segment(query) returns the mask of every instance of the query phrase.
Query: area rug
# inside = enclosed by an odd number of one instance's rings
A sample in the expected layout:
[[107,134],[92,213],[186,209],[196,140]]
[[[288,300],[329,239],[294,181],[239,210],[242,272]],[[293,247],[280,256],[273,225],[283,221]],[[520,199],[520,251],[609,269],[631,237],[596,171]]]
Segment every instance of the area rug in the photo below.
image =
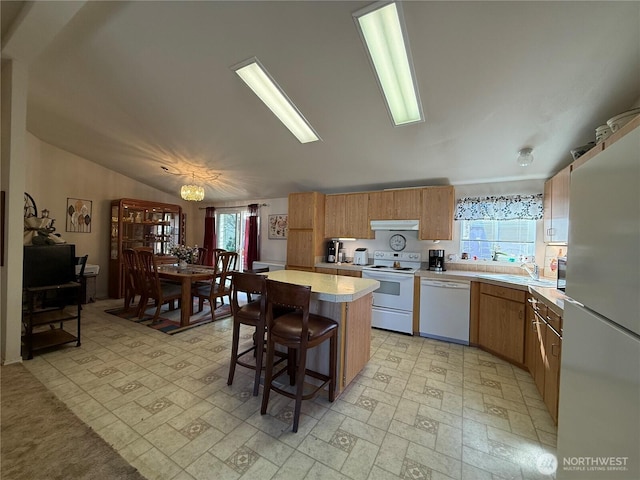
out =
[[[190,318],[190,324],[183,327],[180,326],[180,309],[170,310],[168,305],[163,305],[157,322],[152,322],[156,307],[152,305],[145,310],[145,316],[140,320],[135,313],[135,308],[126,309],[122,308],[111,309],[105,310],[105,312],[116,316],[142,324],[154,329],[170,335],[182,332],[203,325],[213,322],[208,302],[205,305],[202,312],[198,312],[198,304],[194,301],[193,310],[194,314]],[[215,321],[231,316],[230,304],[226,303],[215,309]]]
[[1,445],[0,452],[2,480],[69,479],[93,480],[98,479],[144,480],[143,476],[123,459],[119,454],[92,429],[85,424],[20,363],[0,367],[1,387]]

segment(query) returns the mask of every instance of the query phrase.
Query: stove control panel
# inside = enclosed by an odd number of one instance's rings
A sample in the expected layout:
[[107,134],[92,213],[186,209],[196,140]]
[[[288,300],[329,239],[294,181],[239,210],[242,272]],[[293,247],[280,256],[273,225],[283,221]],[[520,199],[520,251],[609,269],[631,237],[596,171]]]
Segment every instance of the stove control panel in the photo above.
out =
[[373,256],[375,258],[373,259],[386,260],[408,261],[413,262],[421,262],[421,253],[415,252],[406,252],[384,251],[375,251]]

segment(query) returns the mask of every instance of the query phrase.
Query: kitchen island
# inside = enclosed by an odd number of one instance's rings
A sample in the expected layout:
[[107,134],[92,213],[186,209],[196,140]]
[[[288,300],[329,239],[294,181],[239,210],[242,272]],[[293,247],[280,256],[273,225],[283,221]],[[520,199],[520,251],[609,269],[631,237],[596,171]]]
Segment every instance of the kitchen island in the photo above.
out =
[[[311,286],[310,312],[334,319],[339,325],[338,333],[337,384],[336,392],[338,396],[368,362],[370,357],[372,301],[372,292],[381,286],[377,280],[292,270],[281,270],[265,273],[269,279],[299,285]],[[307,368],[323,373],[328,375],[329,357],[329,346],[327,341],[315,348],[308,351]]]

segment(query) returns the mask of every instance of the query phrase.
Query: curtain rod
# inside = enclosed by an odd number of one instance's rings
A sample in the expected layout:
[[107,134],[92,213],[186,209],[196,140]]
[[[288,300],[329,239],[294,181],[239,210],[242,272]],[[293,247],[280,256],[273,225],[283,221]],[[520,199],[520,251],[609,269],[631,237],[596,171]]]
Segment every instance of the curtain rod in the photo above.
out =
[[[248,205],[237,205],[235,206],[231,206],[213,207],[217,210],[218,209],[227,209],[242,208],[250,206]],[[265,206],[269,206],[269,204],[263,203],[262,204],[258,204],[259,207]],[[202,210],[207,208],[211,208],[209,207],[200,207],[197,209]]]

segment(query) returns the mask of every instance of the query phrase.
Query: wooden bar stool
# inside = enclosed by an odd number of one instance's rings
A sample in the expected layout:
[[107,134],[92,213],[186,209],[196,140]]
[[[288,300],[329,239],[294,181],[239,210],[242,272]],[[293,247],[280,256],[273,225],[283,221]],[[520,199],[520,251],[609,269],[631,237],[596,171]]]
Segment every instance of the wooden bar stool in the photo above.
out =
[[[309,313],[311,286],[302,286],[266,279],[267,303],[267,349],[265,382],[261,410],[261,415],[266,413],[271,389],[295,400],[293,431],[297,433],[302,400],[314,398],[320,390],[329,384],[329,401],[333,402],[335,398],[336,383],[337,341],[338,324],[329,318]],[[299,358],[296,370],[296,393],[288,392],[274,385],[273,380],[288,371],[286,367],[273,374],[273,362],[276,344],[299,350]],[[326,339],[330,341],[329,376],[306,369],[307,349],[321,345]],[[321,380],[322,384],[313,388],[311,392],[304,394],[304,383],[305,375]],[[295,311],[275,318],[274,309],[278,307],[295,308]]]
[[[253,395],[258,396],[261,373],[263,368],[264,334],[266,327],[266,276],[251,273],[233,272],[231,286],[231,309],[233,317],[233,333],[231,358],[227,385],[232,385],[237,364],[255,370],[255,374]],[[242,324],[256,327],[253,346],[238,354],[240,329]],[[255,364],[248,363],[239,359],[250,352],[254,352]],[[242,292],[248,297],[248,303],[240,306],[239,297]],[[281,358],[275,363],[278,364],[286,359],[286,354],[281,354]],[[255,300],[251,301],[251,295],[257,296]],[[291,375],[292,382],[295,376]]]

